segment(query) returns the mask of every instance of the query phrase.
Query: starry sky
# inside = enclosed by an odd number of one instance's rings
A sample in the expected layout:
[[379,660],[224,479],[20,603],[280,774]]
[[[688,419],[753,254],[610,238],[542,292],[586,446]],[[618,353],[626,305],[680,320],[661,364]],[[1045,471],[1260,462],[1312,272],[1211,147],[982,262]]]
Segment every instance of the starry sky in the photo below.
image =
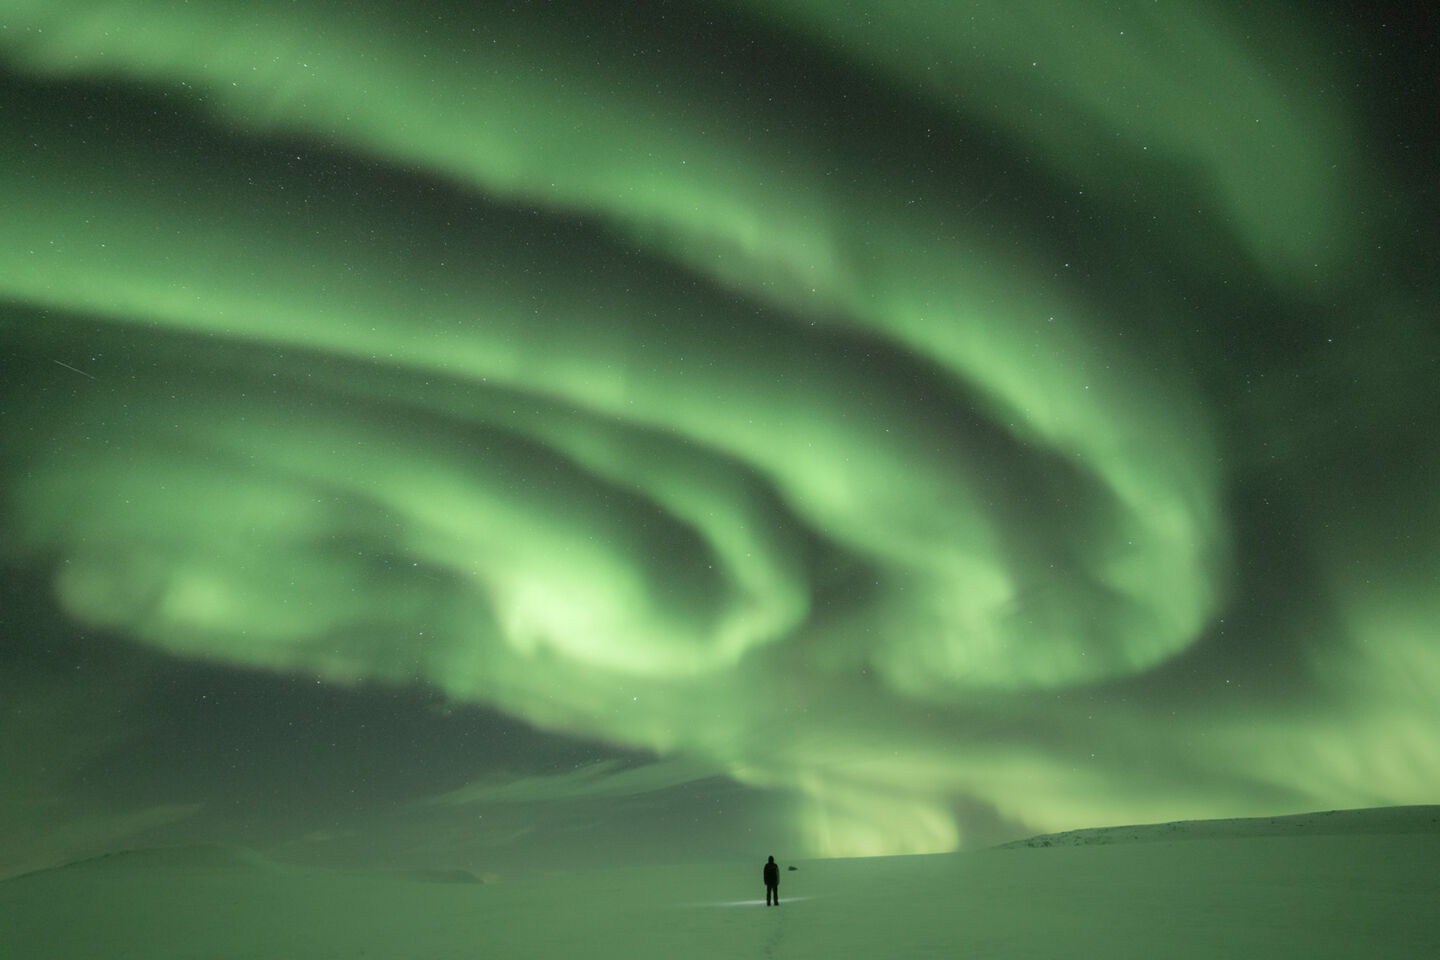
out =
[[490,868],[762,855],[841,856],[945,851],[1073,827],[1440,800],[1440,340],[1435,142],[1434,33],[1377,5],[1166,2],[759,0],[368,4],[255,0],[0,0],[0,874],[149,842],[241,842],[292,862]]

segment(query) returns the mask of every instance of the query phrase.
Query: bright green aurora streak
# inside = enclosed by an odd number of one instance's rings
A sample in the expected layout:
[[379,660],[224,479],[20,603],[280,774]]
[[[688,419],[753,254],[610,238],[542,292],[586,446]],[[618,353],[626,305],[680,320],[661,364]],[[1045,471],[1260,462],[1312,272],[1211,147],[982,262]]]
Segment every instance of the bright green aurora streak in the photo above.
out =
[[[1221,6],[1127,2],[1055,16],[1055,3],[761,2],[614,5],[613,16],[460,4],[329,7],[316,3],[3,0],[0,14],[6,97],[0,121],[0,334],[6,347],[2,537],[13,569],[43,570],[72,619],[174,654],[343,683],[423,684],[553,731],[694,761],[692,768],[799,798],[796,833],[813,852],[838,855],[949,850],[963,841],[964,803],[1036,829],[1434,799],[1440,782],[1439,536],[1432,448],[1416,449],[1434,406],[1397,425],[1389,415],[1424,394],[1425,295],[1399,295],[1407,265],[1388,242],[1401,188],[1375,167],[1320,30],[1300,30],[1291,11],[1240,24]],[[1382,382],[1375,366],[1398,343],[1410,344]],[[1405,464],[1357,481],[1353,463]]]

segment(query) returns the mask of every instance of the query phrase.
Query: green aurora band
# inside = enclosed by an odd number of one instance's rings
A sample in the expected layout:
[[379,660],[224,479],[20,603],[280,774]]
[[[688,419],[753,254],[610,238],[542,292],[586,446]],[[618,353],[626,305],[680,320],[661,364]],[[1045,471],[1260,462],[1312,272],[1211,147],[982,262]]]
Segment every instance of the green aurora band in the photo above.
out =
[[[1324,436],[1304,385],[1347,382],[1404,340],[1415,358],[1434,348],[1423,297],[1394,295],[1404,270],[1373,252],[1392,231],[1393,188],[1373,165],[1324,45],[1279,11],[1248,25],[1204,5],[1123,2],[1054,19],[1055,3],[755,2],[693,4],[677,15],[716,32],[713,59],[686,57],[710,41],[645,16],[427,8],[280,3],[3,0],[0,49],[9,76],[0,146],[0,335],[7,347],[3,537],[7,562],[47,570],[70,617],[174,654],[350,684],[418,682],[550,730],[693,761],[687,768],[797,795],[797,829],[811,851],[835,855],[943,851],[962,842],[961,798],[1036,829],[1433,799],[1440,782],[1436,452],[1416,448],[1432,409],[1377,441],[1375,427],[1424,392],[1421,360],[1397,359],[1388,382],[1354,378],[1333,401],[1347,424]],[[1270,350],[1231,364],[1213,313],[1258,307],[1231,327],[1312,322],[1303,351]],[[721,44],[748,36],[785,44],[854,88],[796,87],[790,68]],[[1308,469],[1350,466],[1360,445],[1395,467],[1369,499]],[[1258,590],[1245,579],[1289,549],[1304,574]],[[1258,534],[1257,505],[1292,481],[1307,491]],[[1362,324],[1371,332],[1342,362],[1312,352]],[[61,96],[99,98],[82,120],[43,109]],[[1231,365],[1270,378],[1259,397],[1238,397]],[[163,104],[152,129],[105,116],[103,90],[129,118]],[[1255,668],[1279,689],[1242,694],[1231,681]]]

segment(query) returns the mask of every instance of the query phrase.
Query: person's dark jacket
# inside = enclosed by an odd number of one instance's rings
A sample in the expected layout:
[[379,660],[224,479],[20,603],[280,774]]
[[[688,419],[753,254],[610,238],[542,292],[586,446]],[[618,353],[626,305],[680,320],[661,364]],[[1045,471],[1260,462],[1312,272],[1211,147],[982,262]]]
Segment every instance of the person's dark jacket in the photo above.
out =
[[778,886],[779,878],[779,867],[775,862],[771,861],[765,864],[763,873],[764,883],[768,886]]

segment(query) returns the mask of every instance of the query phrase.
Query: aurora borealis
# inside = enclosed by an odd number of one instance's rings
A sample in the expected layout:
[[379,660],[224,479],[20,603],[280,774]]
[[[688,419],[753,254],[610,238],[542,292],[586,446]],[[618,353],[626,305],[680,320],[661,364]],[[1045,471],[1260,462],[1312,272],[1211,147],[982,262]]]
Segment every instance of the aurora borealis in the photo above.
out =
[[[703,836],[705,850],[745,849],[740,826],[814,855],[936,852],[998,836],[1128,822],[1436,801],[1440,784],[1440,528],[1433,144],[1408,121],[1436,105],[1417,39],[1379,13],[1278,5],[1239,15],[1218,4],[753,0],[568,4],[0,1],[0,555],[7,577],[1,648],[7,836],[28,836],[30,863],[172,832],[324,847],[340,837],[435,830],[475,860],[529,855],[563,805],[576,857],[603,823],[621,846]],[[216,700],[236,766],[208,757],[193,695]]]

